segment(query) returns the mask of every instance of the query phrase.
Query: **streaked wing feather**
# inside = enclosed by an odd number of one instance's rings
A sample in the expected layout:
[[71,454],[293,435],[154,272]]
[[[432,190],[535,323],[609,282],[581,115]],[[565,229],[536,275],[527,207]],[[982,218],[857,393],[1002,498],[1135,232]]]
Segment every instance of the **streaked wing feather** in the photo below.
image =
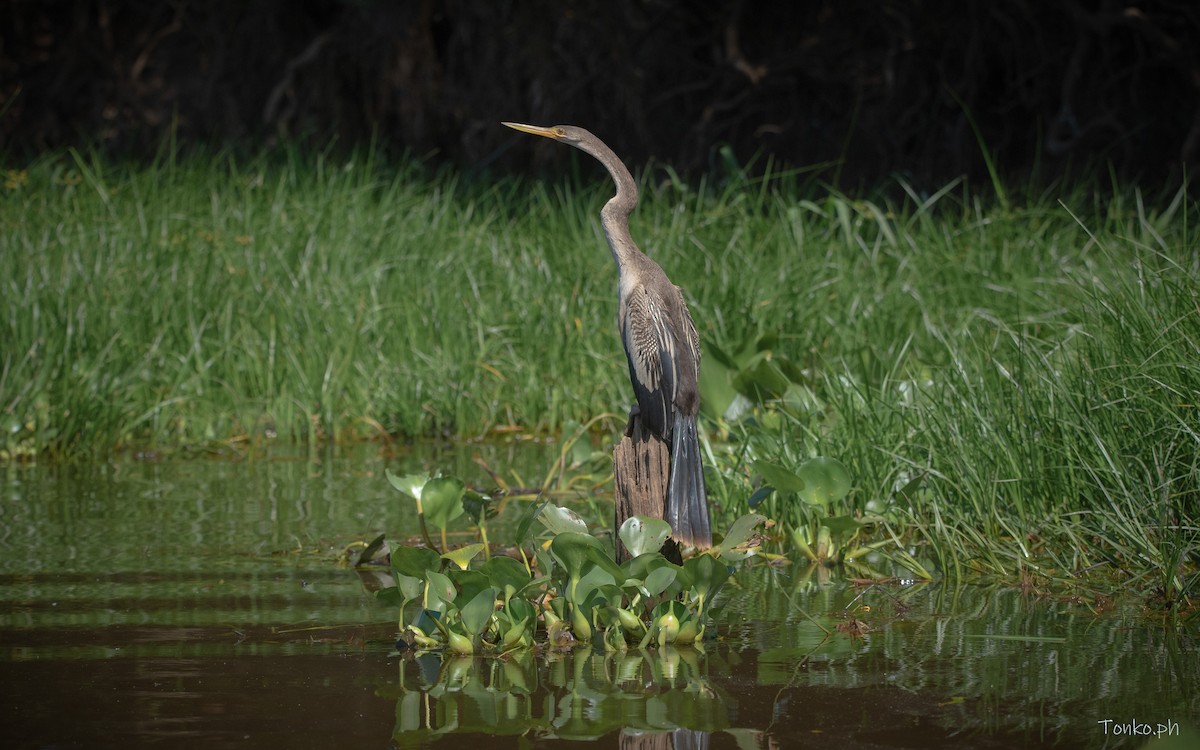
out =
[[630,295],[624,322],[623,334],[631,376],[643,421],[657,434],[667,438],[671,430],[673,401],[678,375],[675,370],[674,340],[664,308],[644,287],[637,287]]

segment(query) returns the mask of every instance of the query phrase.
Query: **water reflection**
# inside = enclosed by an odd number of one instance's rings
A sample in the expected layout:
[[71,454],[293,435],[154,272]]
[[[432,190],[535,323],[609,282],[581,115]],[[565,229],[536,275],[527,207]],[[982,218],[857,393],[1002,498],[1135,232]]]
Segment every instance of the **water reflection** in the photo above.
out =
[[[861,585],[824,574],[761,565],[743,570],[726,586],[718,636],[698,649],[668,649],[620,654],[581,650],[464,661],[436,655],[389,657],[395,638],[395,612],[378,604],[351,571],[335,567],[336,553],[349,541],[386,531],[391,539],[414,533],[411,509],[387,486],[382,467],[402,471],[446,469],[480,485],[489,481],[470,448],[454,458],[393,454],[368,445],[357,454],[219,461],[5,469],[0,506],[0,699],[6,747],[143,745],[223,747],[331,746],[471,748],[579,746],[680,748],[901,747],[1139,747],[1145,736],[1115,733],[1115,727],[1177,725],[1181,734],[1200,720],[1200,658],[1195,625],[1163,627],[1132,601],[1096,614],[1075,599],[1031,594],[1003,585]],[[552,450],[484,455],[485,463],[540,477],[557,454]]]
[[575,740],[595,740],[616,732],[631,736],[672,735],[694,737],[729,728],[738,708],[738,699],[723,685],[712,682],[707,673],[711,668],[730,674],[729,665],[719,657],[691,647],[658,649],[652,652],[608,653],[586,650],[536,655],[529,651],[504,659],[445,658],[430,653],[400,662],[398,683],[379,693],[397,698],[395,739],[400,746],[424,746],[436,737],[452,733],[483,733]]

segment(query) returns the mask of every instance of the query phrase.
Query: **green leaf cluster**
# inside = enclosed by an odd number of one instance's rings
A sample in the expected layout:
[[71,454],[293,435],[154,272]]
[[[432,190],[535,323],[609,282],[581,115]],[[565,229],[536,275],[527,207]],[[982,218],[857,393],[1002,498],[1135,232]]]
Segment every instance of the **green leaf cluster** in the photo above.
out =
[[[391,551],[390,565],[395,584],[378,595],[399,607],[402,638],[418,650],[446,649],[459,654],[501,653],[530,647],[543,638],[554,648],[598,642],[610,650],[693,643],[703,638],[714,611],[713,603],[731,573],[733,565],[756,553],[759,527],[768,519],[755,513],[737,520],[720,545],[679,565],[667,559],[660,550],[671,529],[662,519],[637,516],[626,520],[618,534],[633,557],[619,565],[614,561],[612,548],[593,536],[577,513],[547,502],[531,507],[517,526],[517,548],[520,558],[489,554],[486,543],[474,543],[440,555],[432,546],[400,547]],[[389,476],[392,486],[417,501],[420,513],[441,530],[456,514],[446,499],[463,493],[457,480]],[[544,529],[527,552],[523,545],[537,519]]]

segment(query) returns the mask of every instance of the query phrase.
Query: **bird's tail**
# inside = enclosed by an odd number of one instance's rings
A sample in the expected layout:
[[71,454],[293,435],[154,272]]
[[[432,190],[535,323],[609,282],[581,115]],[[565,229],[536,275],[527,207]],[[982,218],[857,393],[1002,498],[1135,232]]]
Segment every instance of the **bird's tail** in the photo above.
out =
[[678,543],[704,549],[711,547],[711,531],[696,417],[676,414],[673,429],[666,518],[673,531],[673,537]]

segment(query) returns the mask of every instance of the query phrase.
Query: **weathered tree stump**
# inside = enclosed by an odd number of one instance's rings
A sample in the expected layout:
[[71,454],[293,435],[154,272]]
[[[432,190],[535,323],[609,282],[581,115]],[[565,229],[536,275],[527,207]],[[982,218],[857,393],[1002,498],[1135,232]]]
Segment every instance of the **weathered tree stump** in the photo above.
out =
[[[633,414],[624,438],[614,447],[613,456],[615,487],[615,523],[614,532],[618,563],[628,558],[628,553],[616,532],[628,517],[640,515],[663,519],[665,514],[670,467],[670,455],[668,443],[645,428],[639,415]],[[681,563],[680,551],[674,540],[668,540],[661,551],[676,564]]]
[[619,750],[706,750],[709,746],[710,733],[695,730],[677,729],[672,732],[644,732],[636,730],[623,729],[619,738]]

